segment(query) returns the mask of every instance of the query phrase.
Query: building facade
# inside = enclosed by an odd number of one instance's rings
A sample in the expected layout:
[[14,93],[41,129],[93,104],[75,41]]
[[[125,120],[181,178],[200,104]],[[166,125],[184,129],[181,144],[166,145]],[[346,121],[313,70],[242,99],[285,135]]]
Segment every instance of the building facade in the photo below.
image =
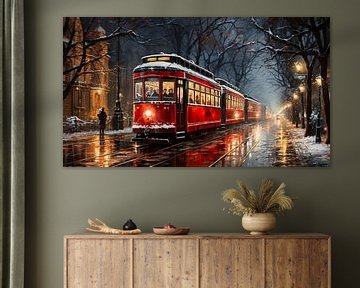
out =
[[64,18],[64,62],[63,85],[64,89],[63,106],[63,115],[65,119],[71,116],[76,116],[82,120],[87,121],[97,119],[98,110],[103,106],[108,114],[109,100],[109,54],[108,56],[109,44],[105,41],[99,41],[99,38],[106,36],[105,30],[99,25],[93,30],[89,29],[85,32],[85,26],[81,19],[77,17],[71,18]]

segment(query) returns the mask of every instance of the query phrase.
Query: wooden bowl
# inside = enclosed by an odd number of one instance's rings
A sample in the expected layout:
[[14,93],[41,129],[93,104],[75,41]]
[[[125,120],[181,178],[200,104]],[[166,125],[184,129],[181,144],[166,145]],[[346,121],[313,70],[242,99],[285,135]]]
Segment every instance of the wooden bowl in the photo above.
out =
[[158,235],[185,235],[189,233],[190,229],[189,227],[185,227],[169,228],[158,227],[154,227],[153,230],[154,233]]

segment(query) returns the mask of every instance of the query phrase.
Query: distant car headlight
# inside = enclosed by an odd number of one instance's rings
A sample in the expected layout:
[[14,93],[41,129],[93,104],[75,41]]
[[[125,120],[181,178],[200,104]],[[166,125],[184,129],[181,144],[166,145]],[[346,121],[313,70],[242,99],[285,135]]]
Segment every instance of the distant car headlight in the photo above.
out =
[[152,117],[153,113],[152,111],[148,109],[149,110],[145,110],[144,115],[148,118]]

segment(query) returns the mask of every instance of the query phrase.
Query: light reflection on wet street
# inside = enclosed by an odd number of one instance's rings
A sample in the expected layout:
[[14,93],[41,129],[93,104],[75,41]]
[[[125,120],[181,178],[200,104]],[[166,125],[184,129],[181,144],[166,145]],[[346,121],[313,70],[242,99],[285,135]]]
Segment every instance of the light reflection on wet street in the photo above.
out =
[[64,166],[101,167],[121,166],[128,167],[241,167],[302,166],[302,161],[297,155],[292,143],[292,139],[286,130],[287,120],[270,120],[266,122],[245,124],[225,130],[213,131],[200,136],[192,136],[186,141],[170,144],[159,144],[130,141],[135,134],[108,134],[101,138],[97,135],[72,136],[70,140],[63,140],[63,160]]

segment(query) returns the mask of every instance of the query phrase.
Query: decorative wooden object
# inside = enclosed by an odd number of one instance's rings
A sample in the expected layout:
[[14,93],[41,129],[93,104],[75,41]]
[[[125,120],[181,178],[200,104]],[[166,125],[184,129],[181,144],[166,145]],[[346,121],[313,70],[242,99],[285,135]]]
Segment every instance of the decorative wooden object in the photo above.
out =
[[101,233],[107,234],[124,235],[131,235],[140,234],[141,232],[141,230],[140,229],[128,230],[124,230],[112,228],[110,227],[100,220],[96,218],[95,221],[89,218],[88,217],[88,221],[89,225],[93,228],[86,228],[87,231]]
[[185,288],[234,288],[238,287],[253,288],[285,288],[289,287],[298,288],[331,288],[330,263],[330,236],[321,234],[252,235],[242,234],[192,234],[183,236],[146,234],[136,235],[100,235],[81,234],[65,236],[64,249],[64,288],[93,288],[97,287],[118,288]]

